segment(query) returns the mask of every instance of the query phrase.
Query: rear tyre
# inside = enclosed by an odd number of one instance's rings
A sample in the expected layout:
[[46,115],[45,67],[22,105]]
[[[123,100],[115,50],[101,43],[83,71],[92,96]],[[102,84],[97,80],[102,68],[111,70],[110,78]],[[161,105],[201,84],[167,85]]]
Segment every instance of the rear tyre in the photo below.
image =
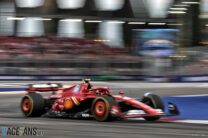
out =
[[113,117],[111,114],[111,106],[113,105],[117,106],[116,100],[113,97],[105,95],[104,96],[95,98],[93,101],[91,109],[91,112],[94,117],[97,121],[105,122],[106,121],[111,121],[116,119],[116,117]]
[[[144,102],[145,104],[150,106],[155,109],[162,109],[160,110],[164,111],[164,104],[162,100],[158,95],[152,94],[147,94],[149,95],[145,95],[142,100],[143,104]],[[159,117],[144,117],[145,120],[150,121],[155,121],[161,118]]]
[[23,113],[26,117],[38,117],[44,114],[45,112],[44,108],[45,106],[43,97],[39,94],[35,93],[31,93],[26,95],[22,98],[21,103],[21,109]]

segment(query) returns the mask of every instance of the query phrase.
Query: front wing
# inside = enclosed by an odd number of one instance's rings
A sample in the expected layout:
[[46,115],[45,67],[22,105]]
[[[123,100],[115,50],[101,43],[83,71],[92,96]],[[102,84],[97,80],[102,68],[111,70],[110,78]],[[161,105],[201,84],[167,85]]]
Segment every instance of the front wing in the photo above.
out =
[[130,110],[127,112],[121,114],[120,116],[123,118],[132,118],[147,117],[161,117],[176,116],[180,114],[180,113],[176,105],[172,103],[168,103],[168,111],[167,113],[162,111],[161,109],[155,109],[158,113],[158,115],[151,115],[146,113],[142,110]]

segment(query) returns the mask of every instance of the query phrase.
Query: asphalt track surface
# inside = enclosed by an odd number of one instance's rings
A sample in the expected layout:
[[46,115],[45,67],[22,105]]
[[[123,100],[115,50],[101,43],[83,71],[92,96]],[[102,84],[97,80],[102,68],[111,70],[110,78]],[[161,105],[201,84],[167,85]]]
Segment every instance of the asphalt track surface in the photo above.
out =
[[[42,137],[51,138],[177,138],[202,138],[208,138],[208,129],[207,125],[197,124],[176,123],[164,122],[149,122],[142,120],[126,120],[111,122],[98,122],[94,120],[79,120],[51,118],[47,118],[43,117],[39,118],[24,118],[19,108],[19,104],[22,94],[6,95],[8,94],[0,94],[0,127],[5,127],[18,126],[22,127],[24,126],[31,127],[35,127],[44,133]],[[203,94],[207,94],[207,88],[195,87],[190,86],[175,88],[174,85],[164,84],[164,87],[160,87],[156,84],[144,84],[128,83],[128,85],[123,85],[126,83],[100,83],[98,84],[108,85],[114,91],[117,93],[118,91],[123,90],[127,91],[125,95],[132,96],[142,96],[145,91],[150,91],[157,94],[164,96],[175,95]],[[26,136],[31,138],[32,136]],[[38,136],[33,136],[34,138]],[[165,86],[170,85],[167,87]]]

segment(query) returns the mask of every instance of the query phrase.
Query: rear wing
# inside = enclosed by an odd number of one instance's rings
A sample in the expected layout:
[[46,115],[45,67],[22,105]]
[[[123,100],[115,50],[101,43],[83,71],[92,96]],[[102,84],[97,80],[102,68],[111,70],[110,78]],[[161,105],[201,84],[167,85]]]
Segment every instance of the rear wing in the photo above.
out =
[[62,90],[63,89],[63,85],[59,83],[44,83],[42,84],[29,84],[28,88],[26,88],[26,91],[29,92],[48,92]]

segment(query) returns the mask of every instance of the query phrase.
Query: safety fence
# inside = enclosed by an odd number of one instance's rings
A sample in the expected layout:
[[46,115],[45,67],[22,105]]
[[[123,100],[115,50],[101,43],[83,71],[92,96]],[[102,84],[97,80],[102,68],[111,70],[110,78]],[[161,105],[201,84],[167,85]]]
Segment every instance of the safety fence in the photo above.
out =
[[24,75],[18,74],[14,75],[6,74],[1,74],[0,77],[0,81],[33,81],[31,80],[40,81],[64,81],[81,80],[85,78],[90,78],[94,81],[138,81],[157,82],[208,82],[208,74],[198,75],[190,75],[172,76],[155,76],[137,75],[94,75],[81,75],[77,74],[71,75],[70,74],[64,75],[54,75],[46,74],[28,75]]

